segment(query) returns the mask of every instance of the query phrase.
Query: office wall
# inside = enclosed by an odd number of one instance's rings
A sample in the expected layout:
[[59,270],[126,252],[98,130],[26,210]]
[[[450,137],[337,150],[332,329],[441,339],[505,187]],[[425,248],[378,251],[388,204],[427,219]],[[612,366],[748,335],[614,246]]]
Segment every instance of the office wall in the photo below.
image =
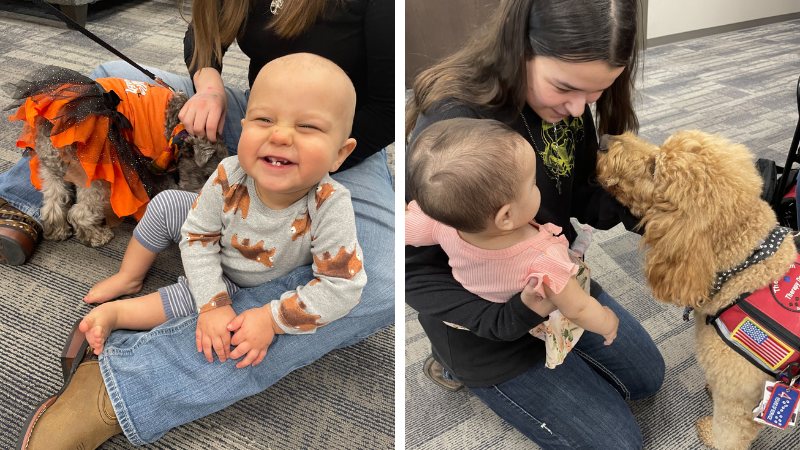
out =
[[647,38],[651,39],[711,28],[718,27],[796,13],[800,13],[800,1],[796,0],[648,0],[647,23]]
[[405,16],[406,28],[405,35],[406,69],[405,73],[406,87],[410,88],[414,77],[420,70],[426,68],[456,50],[471,33],[484,24],[489,15],[493,12],[499,2],[495,0],[405,0]]

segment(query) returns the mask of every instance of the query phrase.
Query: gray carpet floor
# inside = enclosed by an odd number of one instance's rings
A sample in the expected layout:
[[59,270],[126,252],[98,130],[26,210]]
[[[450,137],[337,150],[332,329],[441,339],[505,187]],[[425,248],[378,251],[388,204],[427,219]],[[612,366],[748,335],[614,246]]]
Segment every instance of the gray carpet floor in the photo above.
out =
[[[394,449],[394,325],[349,348],[333,351],[313,364],[293,372],[269,389],[205,418],[174,429],[156,443],[142,448],[163,449]],[[25,417],[38,402],[58,391],[61,385],[58,356],[71,324],[91,309],[80,300],[93,284],[117,271],[134,224],[128,220],[118,230],[113,241],[99,250],[84,246],[73,238],[63,242],[44,242],[28,264],[18,267],[0,266],[0,449],[12,448]],[[99,63],[117,58],[77,32],[68,29],[32,4],[21,0],[0,0],[0,84],[19,81],[28,73],[47,64],[61,65],[88,75]],[[181,44],[186,27],[173,0],[106,0],[89,6],[88,29],[139,63],[181,74],[186,74]],[[181,271],[179,251],[174,247],[159,257],[144,285],[144,294],[173,282]],[[21,126],[0,119],[0,173],[9,169],[21,156],[14,143]],[[227,84],[245,88],[248,59],[235,46],[226,55],[223,76]],[[134,448],[121,434],[104,444],[101,449],[125,449]],[[5,93],[0,94],[0,106],[10,103]]]
[[[660,144],[669,135],[680,129],[696,129],[719,134],[746,145],[759,156],[784,163],[798,118],[798,107],[795,94],[800,68],[800,20],[796,20],[647,49],[644,61],[644,82],[639,81],[641,96],[637,109],[641,124],[640,136]],[[712,412],[711,400],[704,388],[704,379],[693,354],[693,323],[683,323],[679,307],[656,303],[644,285],[637,236],[619,228],[595,234],[595,240],[587,254],[587,261],[596,280],[640,321],[655,341],[666,362],[666,382],[654,397],[630,404],[644,437],[646,450],[705,449],[696,436],[694,422]],[[452,394],[432,384],[422,374],[422,364],[430,352],[430,345],[412,310],[406,307],[406,377],[405,436],[407,449],[534,449],[539,448],[495,415],[466,389]],[[753,450],[787,450],[800,448],[800,431],[771,429],[762,432],[752,446]]]

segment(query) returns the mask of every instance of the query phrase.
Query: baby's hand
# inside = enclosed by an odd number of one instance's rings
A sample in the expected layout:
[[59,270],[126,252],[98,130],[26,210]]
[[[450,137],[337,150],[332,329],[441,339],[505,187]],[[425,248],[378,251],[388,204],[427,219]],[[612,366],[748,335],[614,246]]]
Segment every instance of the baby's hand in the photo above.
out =
[[231,344],[237,347],[230,354],[230,359],[237,359],[246,354],[244,359],[236,364],[236,368],[243,368],[249,365],[255,366],[261,362],[266,355],[269,346],[272,342],[276,333],[276,329],[269,304],[265,306],[247,310],[234,318],[226,328],[230,331],[235,332],[231,340]]
[[602,335],[606,339],[603,345],[609,345],[613,342],[616,337],[618,329],[619,320],[615,313],[611,309],[606,306],[602,306],[608,316],[608,320],[613,320],[613,327],[610,332]]
[[230,353],[230,347],[231,335],[226,326],[232,319],[236,317],[236,313],[230,305],[227,305],[205,312],[199,314],[196,332],[196,343],[198,352],[204,352],[207,360],[213,363],[213,358],[212,347],[221,362],[225,362]]

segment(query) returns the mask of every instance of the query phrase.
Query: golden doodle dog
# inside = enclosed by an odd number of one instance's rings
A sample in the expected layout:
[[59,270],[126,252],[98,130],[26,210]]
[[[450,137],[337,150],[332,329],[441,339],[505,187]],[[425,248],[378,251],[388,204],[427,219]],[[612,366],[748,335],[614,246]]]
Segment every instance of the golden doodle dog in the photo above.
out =
[[700,131],[681,131],[670,137],[659,147],[628,133],[618,136],[603,136],[598,157],[597,173],[600,183],[636,216],[640,218],[644,231],[641,243],[645,255],[644,271],[655,298],[661,301],[694,308],[696,358],[705,375],[713,400],[713,417],[703,417],[696,422],[700,439],[709,447],[721,450],[746,450],[764,426],[754,421],[752,411],[761,401],[766,381],[774,379],[728,346],[718,335],[714,327],[706,324],[706,316],[714,316],[735,301],[741,294],[755,291],[781,278],[797,259],[796,247],[791,235],[784,238],[775,253],[757,264],[749,265],[724,283],[717,293],[713,287],[720,273],[736,267],[749,258],[778,223],[771,206],[760,198],[762,181],[754,165],[751,153],[743,146]]

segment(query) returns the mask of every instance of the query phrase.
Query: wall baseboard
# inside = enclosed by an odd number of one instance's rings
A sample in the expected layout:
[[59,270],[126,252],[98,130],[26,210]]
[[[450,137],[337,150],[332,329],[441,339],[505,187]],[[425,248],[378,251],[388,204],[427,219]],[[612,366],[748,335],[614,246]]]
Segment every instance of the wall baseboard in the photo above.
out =
[[655,38],[647,39],[646,44],[646,48],[648,48],[703,37],[745,29],[770,24],[782,22],[796,19],[800,19],[800,12],[792,13],[735,23],[670,35]]

